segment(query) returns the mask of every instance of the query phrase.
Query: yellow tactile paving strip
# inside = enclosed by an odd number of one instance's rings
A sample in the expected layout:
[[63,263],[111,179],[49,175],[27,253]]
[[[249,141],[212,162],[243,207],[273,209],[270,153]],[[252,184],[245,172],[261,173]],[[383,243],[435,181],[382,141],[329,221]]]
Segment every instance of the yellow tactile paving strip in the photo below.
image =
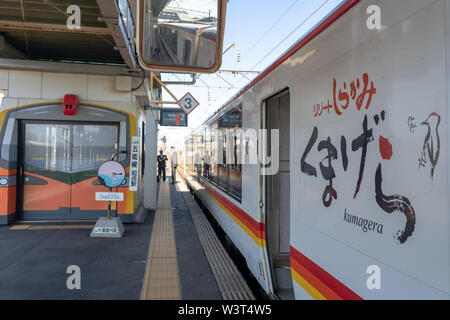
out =
[[161,182],[158,200],[158,207],[155,216],[150,243],[144,280],[141,295],[141,300],[181,300],[181,294],[175,240],[170,194],[168,182]]

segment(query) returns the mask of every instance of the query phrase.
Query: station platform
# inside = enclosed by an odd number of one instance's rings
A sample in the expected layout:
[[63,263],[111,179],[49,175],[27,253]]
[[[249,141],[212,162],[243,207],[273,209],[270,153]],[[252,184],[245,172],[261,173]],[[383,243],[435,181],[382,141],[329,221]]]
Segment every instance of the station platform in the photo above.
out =
[[[254,300],[255,298],[242,276],[221,244],[204,214],[181,179],[172,184],[169,176],[166,181],[159,184],[158,201],[158,210],[145,212],[141,223],[125,224],[125,233],[121,239],[88,237],[96,221],[20,223],[6,227],[0,227],[0,300],[45,300],[49,299],[70,300]],[[70,266],[80,267],[80,289],[68,289],[72,273],[67,271]]]

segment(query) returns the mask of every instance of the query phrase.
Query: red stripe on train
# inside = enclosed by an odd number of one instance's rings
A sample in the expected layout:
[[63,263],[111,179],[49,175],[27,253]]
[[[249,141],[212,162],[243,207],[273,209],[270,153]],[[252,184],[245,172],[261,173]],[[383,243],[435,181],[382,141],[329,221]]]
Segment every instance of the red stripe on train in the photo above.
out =
[[325,285],[337,294],[344,300],[364,300],[350,289],[318,265],[291,246],[291,259],[293,259],[302,266],[310,272],[316,277]]
[[258,238],[265,239],[265,224],[258,222],[241,209],[235,205],[211,187],[205,184],[205,187],[209,193],[210,193],[223,205],[229,210],[253,232]]

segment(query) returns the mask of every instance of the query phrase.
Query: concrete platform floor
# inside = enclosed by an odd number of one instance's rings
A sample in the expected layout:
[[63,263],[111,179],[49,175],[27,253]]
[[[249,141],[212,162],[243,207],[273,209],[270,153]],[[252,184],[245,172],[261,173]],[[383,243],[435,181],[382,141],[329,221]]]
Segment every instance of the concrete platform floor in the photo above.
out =
[[[125,224],[125,233],[122,239],[89,238],[91,229],[78,222],[76,229],[62,228],[58,229],[32,228],[25,230],[12,230],[10,226],[0,228],[0,300],[20,300],[24,299],[39,300],[52,299],[111,300],[140,300],[146,268],[150,238],[152,234],[155,212],[149,210],[143,224]],[[172,199],[173,219],[181,295],[182,300],[222,300],[221,294],[198,238],[190,213],[180,193],[170,184],[170,195]],[[79,266],[81,271],[81,290],[69,290],[66,283],[71,274],[66,273],[67,268],[72,265]]]

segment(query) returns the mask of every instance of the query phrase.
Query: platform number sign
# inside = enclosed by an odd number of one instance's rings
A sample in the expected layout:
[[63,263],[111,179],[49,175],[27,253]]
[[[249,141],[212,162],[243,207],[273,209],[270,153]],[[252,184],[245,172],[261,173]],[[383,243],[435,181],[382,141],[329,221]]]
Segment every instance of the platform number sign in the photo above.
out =
[[136,136],[135,135],[132,139],[131,153],[130,166],[130,175],[129,190],[132,191],[136,191],[138,190],[139,168],[139,160],[140,142],[140,138]]
[[188,92],[184,97],[177,102],[179,106],[183,109],[186,114],[190,114],[199,104],[199,102]]

